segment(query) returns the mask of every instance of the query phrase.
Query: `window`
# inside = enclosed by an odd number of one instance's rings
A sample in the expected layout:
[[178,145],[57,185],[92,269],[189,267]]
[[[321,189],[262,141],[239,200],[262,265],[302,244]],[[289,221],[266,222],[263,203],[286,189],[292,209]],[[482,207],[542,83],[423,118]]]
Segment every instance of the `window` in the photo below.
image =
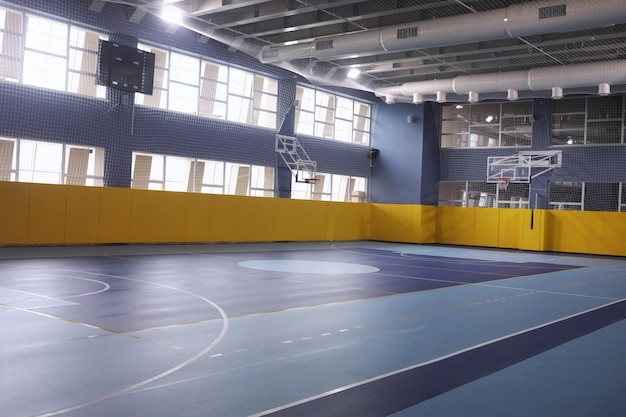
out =
[[22,14],[11,10],[0,7],[0,80],[18,82],[20,79],[20,72],[22,53]]
[[270,167],[215,161],[203,160],[181,157],[138,153],[134,152],[133,155],[131,188],[142,189],[239,195],[270,197],[274,197],[274,168]]
[[457,105],[445,106],[442,110],[441,148],[474,148],[497,147],[529,147],[532,143],[532,102],[491,103],[470,105]]
[[316,200],[346,202],[367,202],[367,178],[325,173],[316,173],[317,182],[309,183],[296,182],[295,177],[292,177],[292,198],[297,199]]
[[319,137],[363,145],[370,145],[371,106],[365,103],[302,86],[297,86],[296,93],[296,99],[298,103],[296,114],[296,133],[304,135]]
[[275,129],[277,128],[278,85],[278,80],[258,75],[255,75],[254,81],[253,104],[253,117],[252,124],[258,126]]
[[206,61],[202,61],[200,100],[199,107],[201,115],[205,116],[225,119],[228,97],[228,67],[212,63]]
[[147,51],[152,52],[156,54],[154,88],[152,97],[136,93],[135,104],[143,105],[220,119],[274,129],[277,124],[278,80],[232,67],[161,49],[139,43],[138,48]]
[[169,89],[169,110],[177,111],[186,113],[197,114],[198,110],[200,61],[199,59],[176,53],[170,53],[170,63],[169,74],[170,78]]
[[7,138],[0,138],[0,180],[5,181],[33,182],[40,183],[96,186],[103,186],[104,149],[100,148],[80,146],[58,143]]
[[613,96],[565,99],[554,102],[552,122],[552,130],[551,145],[555,146],[584,145],[615,145],[624,143],[625,122],[624,96],[617,95]]
[[169,78],[169,54],[167,50],[154,47],[139,43],[137,46],[138,49],[153,53],[155,54],[155,68],[153,84],[153,95],[146,95],[139,93],[135,93],[135,103],[141,105],[164,109],[167,109],[168,95],[167,85]]
[[557,181],[550,181],[548,184],[548,192],[549,208],[557,210],[574,210],[597,211],[626,211],[626,200],[625,183],[613,182],[608,183],[598,182],[579,182]]
[[98,43],[99,39],[107,40],[106,35],[56,21],[32,15],[25,15],[9,9],[0,8],[0,80],[19,82],[29,85],[96,97],[105,98],[106,88],[95,83]]
[[439,206],[473,207],[494,208],[529,208],[529,184],[525,183],[510,183],[505,190],[499,190],[497,184],[477,181],[439,181]]
[[70,29],[69,52],[68,85],[67,91],[69,92],[102,98],[106,98],[106,86],[97,85],[96,79],[97,55],[99,40],[105,40],[109,38],[104,35],[72,26]]

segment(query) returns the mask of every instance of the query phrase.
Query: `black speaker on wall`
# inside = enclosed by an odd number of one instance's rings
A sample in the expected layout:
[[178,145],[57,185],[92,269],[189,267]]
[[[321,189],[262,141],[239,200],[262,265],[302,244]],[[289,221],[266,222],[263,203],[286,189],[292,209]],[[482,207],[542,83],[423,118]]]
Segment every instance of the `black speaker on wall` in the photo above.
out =
[[138,92],[144,94],[151,95],[153,90],[155,63],[155,54],[137,49],[129,46],[114,42],[100,40],[98,50],[98,56],[96,72],[96,79],[99,84],[116,89],[129,92]]

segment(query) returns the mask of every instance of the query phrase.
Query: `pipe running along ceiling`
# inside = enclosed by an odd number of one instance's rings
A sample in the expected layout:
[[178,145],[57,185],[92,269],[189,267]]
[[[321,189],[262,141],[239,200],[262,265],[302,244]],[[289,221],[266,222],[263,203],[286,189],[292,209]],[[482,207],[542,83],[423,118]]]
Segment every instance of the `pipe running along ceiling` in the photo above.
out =
[[[338,0],[168,0],[181,14],[181,25],[202,35],[219,41],[255,57],[261,62],[287,68],[315,84],[358,89],[373,92],[389,102],[435,100],[475,101],[486,98],[558,97],[563,94],[626,92],[626,0],[540,0],[400,0],[378,1]],[[165,9],[164,0],[110,1],[120,7],[131,7],[131,18],[141,12],[159,14]]]

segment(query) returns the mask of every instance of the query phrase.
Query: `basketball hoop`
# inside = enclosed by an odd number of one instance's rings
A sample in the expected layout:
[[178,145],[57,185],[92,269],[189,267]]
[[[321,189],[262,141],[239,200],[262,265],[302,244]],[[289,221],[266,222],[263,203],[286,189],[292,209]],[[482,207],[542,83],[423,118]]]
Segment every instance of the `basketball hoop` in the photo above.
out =
[[320,179],[316,178],[306,178],[305,180],[304,178],[304,183],[310,184],[314,184]]
[[501,177],[499,178],[498,178],[497,182],[499,190],[503,191],[506,190],[511,180],[511,178],[507,177]]

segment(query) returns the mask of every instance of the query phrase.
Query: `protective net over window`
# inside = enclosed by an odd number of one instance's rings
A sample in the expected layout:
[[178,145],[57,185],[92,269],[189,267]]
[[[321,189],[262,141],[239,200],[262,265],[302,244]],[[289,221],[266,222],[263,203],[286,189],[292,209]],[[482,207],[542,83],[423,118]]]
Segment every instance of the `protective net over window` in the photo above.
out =
[[[626,101],[622,95],[603,96],[585,95],[565,98],[558,100],[544,99],[522,102],[446,105],[441,108],[441,151],[442,181],[440,185],[440,204],[481,207],[502,207],[543,208],[568,210],[624,211],[623,185],[626,180],[626,166],[623,161],[626,156]],[[498,187],[498,183],[508,182],[507,187]]]
[[[172,31],[165,22],[149,14],[141,18],[141,23],[111,20],[111,10],[133,12],[132,5],[107,3],[104,10],[92,11],[84,4],[56,2],[49,4],[41,2],[42,10],[27,9],[11,4],[0,6],[0,86],[5,113],[0,130],[0,180],[107,186],[272,197],[277,196],[280,161],[274,146],[276,133],[291,112],[296,96],[296,79],[285,71],[261,65],[257,60],[181,28]],[[371,105],[347,97],[306,89],[313,93],[310,134],[354,145],[369,145]],[[133,93],[103,85],[100,46],[102,41],[119,43],[154,55],[152,94]],[[326,163],[328,175],[327,184],[334,184],[330,194],[333,201],[357,201],[365,193],[369,167],[365,146],[338,149],[332,146],[315,148],[316,158]],[[316,198],[311,185],[307,185],[305,196]],[[302,198],[302,191],[294,190],[293,194]]]

